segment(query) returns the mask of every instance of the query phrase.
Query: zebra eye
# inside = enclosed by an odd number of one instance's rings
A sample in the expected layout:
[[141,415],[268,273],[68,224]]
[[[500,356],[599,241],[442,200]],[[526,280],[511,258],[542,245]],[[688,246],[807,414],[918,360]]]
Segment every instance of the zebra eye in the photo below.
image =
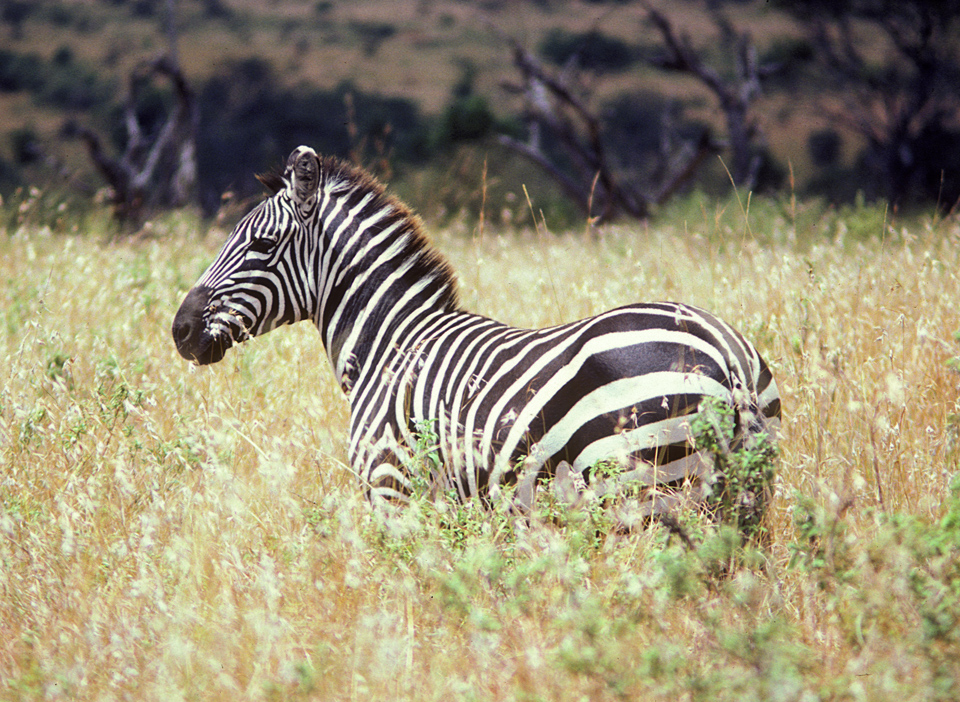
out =
[[257,253],[266,254],[273,250],[276,244],[276,240],[265,237],[259,237],[252,240],[249,246],[249,250]]

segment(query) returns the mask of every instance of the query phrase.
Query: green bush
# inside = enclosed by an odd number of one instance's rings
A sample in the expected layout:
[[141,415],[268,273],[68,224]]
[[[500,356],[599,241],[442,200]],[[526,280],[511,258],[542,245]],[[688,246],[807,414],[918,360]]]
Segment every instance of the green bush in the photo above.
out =
[[762,531],[762,521],[771,497],[778,449],[767,434],[749,434],[739,437],[735,434],[735,410],[728,403],[709,397],[701,401],[698,415],[691,421],[691,430],[696,448],[714,458],[715,479],[706,503],[721,523],[732,525],[749,538]]
[[440,120],[439,137],[439,143],[448,143],[478,139],[489,134],[495,123],[495,119],[489,107],[487,100],[482,96],[474,94],[468,96],[455,99],[449,104]]
[[21,54],[7,50],[0,49],[0,92],[14,92],[24,90],[32,91],[39,90],[44,81],[45,63],[42,58],[35,54]]
[[557,28],[550,31],[539,45],[539,52],[550,61],[558,65],[565,65],[574,56],[581,67],[598,72],[609,71],[613,72],[627,70],[637,59],[637,53],[635,49],[624,42],[595,30],[584,32],[569,32],[561,28]]
[[276,166],[292,149],[301,144],[309,144],[324,154],[345,157],[349,155],[363,161],[370,157],[380,158],[385,155],[400,160],[415,160],[421,158],[428,128],[416,105],[412,101],[366,93],[349,83],[343,83],[331,90],[319,90],[303,86],[282,88],[269,62],[251,58],[230,65],[201,88],[199,96],[202,119],[198,137],[198,158],[201,202],[206,211],[216,211],[223,191],[231,190],[241,198],[261,192],[253,174]]
[[55,53],[53,60],[47,61],[35,54],[29,53],[22,54],[0,49],[0,92],[30,91],[38,103],[69,110],[85,110],[108,101],[115,88],[112,83],[101,78],[99,74],[76,60],[68,48],[63,47]]

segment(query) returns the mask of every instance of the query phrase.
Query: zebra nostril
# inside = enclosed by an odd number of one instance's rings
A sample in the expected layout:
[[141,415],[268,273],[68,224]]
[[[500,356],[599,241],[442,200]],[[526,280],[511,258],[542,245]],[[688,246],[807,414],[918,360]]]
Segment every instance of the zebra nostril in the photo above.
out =
[[178,321],[174,324],[173,333],[174,339],[177,344],[180,344],[189,338],[192,330],[192,326],[189,321]]

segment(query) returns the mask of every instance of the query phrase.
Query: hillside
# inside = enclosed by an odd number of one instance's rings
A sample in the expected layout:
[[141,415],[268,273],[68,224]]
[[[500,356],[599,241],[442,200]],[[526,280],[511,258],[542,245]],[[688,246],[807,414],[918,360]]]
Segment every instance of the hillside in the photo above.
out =
[[[215,92],[204,105],[203,123],[219,135],[236,130],[239,141],[206,139],[199,168],[216,184],[206,200],[215,204],[225,189],[256,192],[250,173],[270,167],[295,144],[286,142],[298,137],[323,148],[362,155],[370,164],[378,159],[376,139],[385,133],[393,166],[386,173],[413,202],[426,209],[476,207],[485,157],[491,162],[492,212],[499,213],[509,197],[518,198],[525,183],[550,206],[558,199],[539,170],[490,141],[446,144],[438,123],[459,89],[481,97],[497,120],[515,120],[520,104],[502,85],[518,80],[507,45],[497,32],[512,36],[533,50],[592,30],[631,51],[625,69],[584,73],[582,85],[589,104],[610,122],[618,103],[632,111],[629,139],[619,149],[643,148],[642,133],[648,129],[653,140],[669,104],[681,104],[687,122],[723,127],[715,99],[694,79],[656,70],[635,57],[656,49],[657,37],[643,20],[640,6],[629,2],[490,2],[358,0],[352,3],[234,0],[182,0],[176,3],[178,56],[185,73],[198,91],[217,81],[242,92],[239,96]],[[151,0],[42,0],[20,4],[19,19],[0,26],[6,58],[0,66],[0,151],[9,192],[16,166],[29,182],[46,183],[59,178],[92,191],[101,184],[79,143],[61,138],[62,127],[69,119],[92,127],[119,142],[123,137],[117,110],[128,75],[137,64],[166,50],[165,3]],[[820,173],[811,159],[808,141],[812,133],[833,128],[815,101],[818,89],[801,83],[775,86],[758,100],[757,111],[768,149],[785,175],[792,168],[794,190],[801,192]],[[753,37],[761,54],[787,57],[800,34],[796,22],[762,2],[730,4],[727,15]],[[718,31],[698,3],[683,2],[667,8],[676,25],[723,68]],[[698,182],[709,191],[724,188],[727,180],[722,163],[714,158]],[[842,133],[836,169],[851,161],[860,143],[855,135]],[[227,123],[228,112],[257,91],[269,96],[244,108],[255,112]],[[161,115],[163,90],[143,110]],[[347,93],[361,97],[351,111],[342,104]],[[361,133],[351,132],[342,122],[356,119]],[[218,182],[210,173],[226,169],[232,174]],[[253,118],[257,134],[240,131]]]

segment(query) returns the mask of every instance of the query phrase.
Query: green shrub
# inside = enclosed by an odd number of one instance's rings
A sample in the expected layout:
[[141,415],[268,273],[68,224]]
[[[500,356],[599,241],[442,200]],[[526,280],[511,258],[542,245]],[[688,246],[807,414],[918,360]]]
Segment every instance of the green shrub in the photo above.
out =
[[762,528],[762,520],[772,495],[772,488],[778,452],[773,440],[767,434],[748,434],[738,438],[735,433],[735,410],[727,402],[708,397],[701,400],[699,412],[690,424],[695,447],[713,458],[715,479],[707,498],[708,508],[716,515],[720,522],[732,525],[748,537],[756,535]]
[[62,109],[85,110],[107,101],[114,90],[112,83],[101,78],[99,74],[74,58],[71,51],[63,46],[55,54],[53,60],[47,61],[32,53],[21,54],[0,49],[0,91],[7,92],[30,91],[38,103]]
[[637,53],[635,49],[624,42],[595,30],[584,32],[570,32],[561,28],[555,28],[548,33],[538,47],[540,53],[550,61],[558,65],[564,65],[575,56],[579,65],[586,69],[598,72],[613,72],[627,70],[637,59]]

